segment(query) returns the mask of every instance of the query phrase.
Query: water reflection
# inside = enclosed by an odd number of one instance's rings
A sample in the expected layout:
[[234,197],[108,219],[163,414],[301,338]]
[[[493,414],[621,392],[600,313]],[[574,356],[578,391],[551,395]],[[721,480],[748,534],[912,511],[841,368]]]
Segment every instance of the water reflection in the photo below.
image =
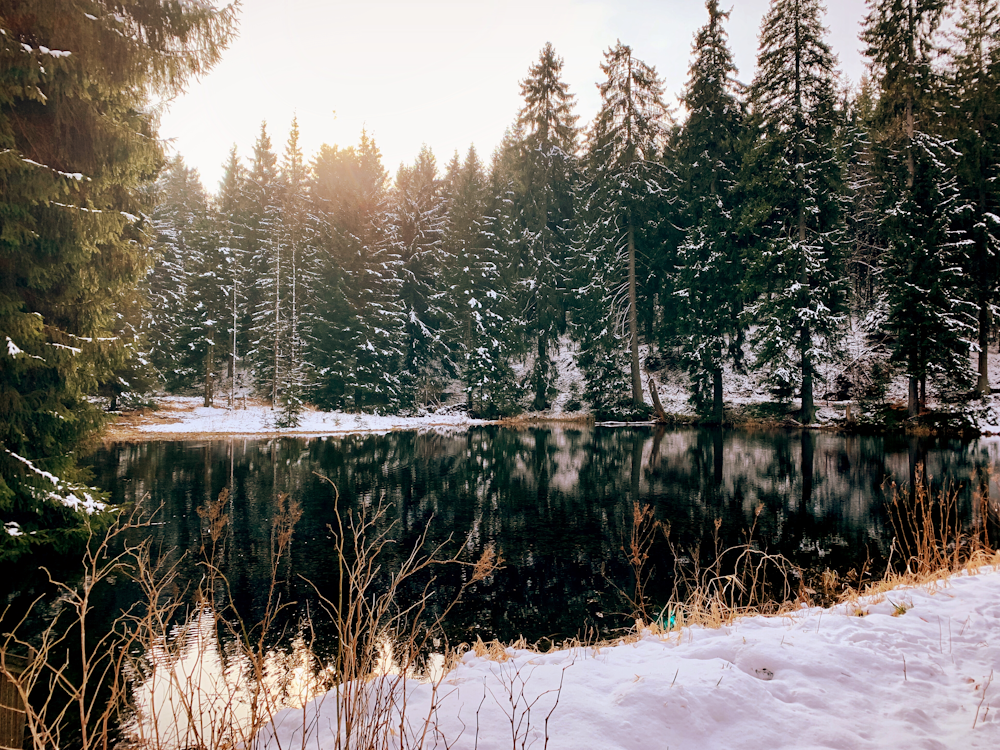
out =
[[186,620],[176,626],[168,637],[159,638],[147,648],[139,663],[130,666],[132,714],[121,729],[127,745],[166,749],[245,746],[256,730],[284,707],[300,708],[331,685],[330,670],[319,666],[302,632],[295,634],[285,648],[271,648],[258,658],[253,657],[253,648],[241,648],[239,637],[219,640],[220,620],[210,607],[202,607]]
[[[195,510],[229,487],[230,536],[218,565],[228,579],[235,609],[249,623],[263,616],[272,564],[271,531],[278,493],[288,493],[302,505],[303,514],[279,576],[283,601],[309,603],[315,589],[330,596],[338,584],[329,524],[334,523],[334,491],[317,474],[327,476],[338,488],[343,508],[390,503],[395,542],[385,566],[410,548],[429,525],[429,544],[465,544],[474,559],[491,543],[502,553],[507,566],[489,580],[477,584],[447,619],[451,642],[493,638],[570,638],[588,628],[602,632],[626,623],[614,586],[628,588],[630,574],[622,554],[635,502],[651,505],[658,519],[669,522],[674,543],[685,550],[705,541],[719,518],[722,544],[739,543],[761,505],[755,539],[805,567],[847,569],[876,564],[888,554],[891,530],[885,514],[882,486],[887,479],[906,482],[920,463],[936,485],[948,477],[963,482],[996,460],[995,444],[848,436],[810,431],[740,432],[705,429],[542,428],[515,430],[491,426],[456,432],[403,432],[318,439],[238,440],[120,444],[103,449],[91,459],[98,483],[118,501],[162,509],[163,524],[150,531],[158,549],[195,582],[208,529]],[[662,546],[652,593],[660,598],[668,592],[670,563]],[[443,603],[461,581],[462,571],[444,571],[436,582]],[[963,489],[960,502],[967,518],[971,513],[970,491]],[[410,593],[415,597],[422,583],[416,580]]]

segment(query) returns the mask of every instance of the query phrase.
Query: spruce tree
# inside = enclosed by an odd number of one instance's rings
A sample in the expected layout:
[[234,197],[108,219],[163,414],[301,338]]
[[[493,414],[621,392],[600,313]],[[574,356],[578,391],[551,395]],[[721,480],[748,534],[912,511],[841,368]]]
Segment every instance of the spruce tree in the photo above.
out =
[[988,351],[991,329],[991,310],[997,303],[1000,292],[1000,95],[1000,14],[996,0],[961,0],[950,62],[946,132],[954,141],[954,148],[958,152],[957,175],[963,205],[960,223],[971,246],[967,252],[966,272],[973,285],[973,301],[978,309],[978,369],[977,392],[986,396],[991,392],[988,361]]
[[279,357],[284,359],[285,370],[278,396],[280,411],[277,422],[280,427],[296,426],[306,395],[308,383],[305,341],[310,337],[310,317],[302,312],[311,308],[310,302],[315,283],[313,251],[308,228],[308,176],[298,141],[299,133],[297,119],[293,119],[280,170],[279,216],[276,229],[277,252],[285,269],[282,283],[284,288],[277,303],[283,310],[277,319],[281,329],[279,336]]
[[707,0],[709,21],[695,36],[694,56],[682,102],[690,111],[674,150],[678,183],[679,211],[687,234],[677,252],[677,291],[681,340],[688,364],[696,405],[704,412],[707,392],[712,391],[711,412],[713,421],[723,421],[722,369],[726,355],[739,361],[742,265],[737,237],[737,178],[739,170],[738,148],[743,116],[736,73],[723,24],[729,15],[719,9],[717,0]]
[[187,167],[180,156],[171,161],[160,182],[153,219],[157,234],[156,250],[159,258],[149,281],[152,300],[153,362],[170,390],[189,388],[198,383],[202,384],[205,406],[212,406],[214,384],[217,378],[217,357],[225,350],[229,332],[227,302],[224,285],[225,259],[217,236],[208,198],[196,170]]
[[284,344],[283,273],[287,273],[282,258],[281,249],[277,234],[280,217],[280,196],[281,190],[277,159],[266,129],[266,123],[262,123],[260,133],[254,146],[253,157],[247,179],[247,250],[253,287],[252,294],[251,344],[248,356],[252,365],[254,381],[257,391],[270,399],[273,411],[278,409],[285,361],[283,349]]
[[396,259],[403,326],[403,371],[407,401],[421,406],[437,400],[443,389],[445,378],[454,376],[457,371],[450,345],[455,326],[454,313],[449,307],[443,279],[444,261],[443,239],[446,221],[446,204],[433,153],[424,145],[412,166],[400,166],[391,195],[389,214],[389,253]]
[[456,350],[462,353],[462,372],[469,413],[481,418],[494,418],[511,415],[517,411],[517,388],[510,362],[510,340],[513,316],[510,297],[505,293],[509,282],[504,278],[505,261],[511,240],[510,224],[504,223],[508,215],[490,212],[490,183],[474,148],[470,146],[464,162],[459,163],[456,156],[449,168],[446,180],[448,219],[443,244],[448,255],[446,281],[455,309],[457,328]]
[[251,281],[246,251],[245,170],[239,159],[234,145],[226,161],[216,200],[216,234],[225,260],[224,279],[226,298],[228,336],[227,345],[227,371],[229,379],[229,408],[236,408],[236,388],[240,375],[239,368],[241,359],[249,348],[249,322],[251,315],[248,305],[248,292]]
[[5,532],[3,554],[55,537],[52,529],[76,527],[82,513],[100,507],[96,493],[78,484],[81,476],[75,468],[75,448],[99,423],[99,414],[87,398],[113,371],[125,353],[122,340],[115,340],[114,309],[149,268],[145,219],[152,209],[147,188],[163,163],[150,98],[178,94],[189,76],[203,74],[216,63],[233,30],[233,9],[195,3],[166,5],[156,0],[143,0],[107,7],[95,4],[86,18],[77,3],[64,0],[8,0],[0,13],[0,211],[0,405],[0,511]]
[[514,248],[520,275],[516,298],[527,319],[527,334],[534,342],[534,361],[531,377],[533,396],[532,409],[547,409],[554,376],[551,350],[565,326],[567,276],[576,240],[576,225],[574,193],[577,186],[577,117],[573,112],[574,98],[561,78],[563,59],[557,57],[551,44],[546,44],[521,87],[524,104],[518,115],[517,124],[522,137],[517,147],[513,205],[520,236]]
[[908,379],[908,413],[913,418],[925,401],[927,376],[939,376],[961,385],[969,379],[969,346],[975,335],[975,318],[961,271],[964,262],[963,237],[959,232],[961,209],[950,151],[940,136],[941,116],[936,106],[939,84],[932,63],[935,50],[934,37],[945,9],[945,0],[871,0],[861,36],[881,93],[873,117],[873,158],[881,189],[883,214],[881,229],[886,249],[881,272],[888,306],[886,325],[896,338],[893,360],[901,364]]
[[749,287],[757,298],[748,304],[747,317],[757,325],[750,338],[755,343],[756,365],[766,370],[775,385],[792,386],[797,370],[801,393],[801,420],[811,424],[815,413],[813,389],[817,363],[836,354],[846,298],[842,265],[844,229],[841,207],[843,174],[836,147],[836,59],[825,40],[826,30],[822,24],[823,7],[818,0],[772,0],[760,32],[757,73],[750,88],[751,132],[743,168],[744,189],[747,197],[741,222],[751,244],[748,262]]
[[[640,365],[637,308],[637,260],[647,223],[656,212],[654,201],[663,191],[660,181],[666,174],[658,156],[665,146],[666,128],[671,119],[663,98],[663,85],[655,70],[635,57],[630,47],[619,42],[606,52],[601,68],[608,79],[599,85],[602,105],[588,139],[586,201],[587,229],[584,243],[590,256],[582,261],[591,271],[592,284],[585,293],[594,295],[594,282],[601,282],[600,320],[589,327],[592,333],[586,346],[606,347],[623,338],[627,344],[631,375],[631,403],[634,410],[644,405]],[[595,350],[595,360],[604,363],[598,369],[589,369],[590,392],[600,392],[599,377],[612,371],[613,364]]]

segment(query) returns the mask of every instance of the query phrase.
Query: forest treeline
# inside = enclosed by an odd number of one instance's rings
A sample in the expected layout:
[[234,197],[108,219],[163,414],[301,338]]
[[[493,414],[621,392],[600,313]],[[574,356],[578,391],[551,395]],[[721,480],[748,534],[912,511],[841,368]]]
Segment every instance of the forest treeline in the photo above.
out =
[[[682,358],[690,372],[694,400],[706,415],[721,419],[723,366],[762,368],[775,387],[802,394],[802,420],[812,421],[818,365],[838,358],[849,318],[892,342],[892,362],[910,381],[910,411],[916,414],[930,380],[952,389],[974,386],[969,347],[982,351],[978,388],[990,389],[985,357],[998,285],[998,91],[1000,87],[1000,20],[993,0],[874,2],[862,28],[871,74],[850,90],[841,85],[818,0],[774,0],[762,22],[756,76],[747,87],[738,82],[725,29],[728,14],[709,0],[707,23],[697,33],[682,103],[687,115],[681,123],[667,105],[658,73],[621,41],[604,54],[600,112],[587,128],[580,127],[557,53],[547,44],[521,84],[523,107],[487,166],[473,148],[440,167],[426,147],[391,180],[369,135],[347,148],[324,146],[308,163],[300,150],[296,123],[279,157],[263,125],[249,160],[230,153],[218,193],[210,197],[178,156],[157,183],[157,264],[149,278],[151,360],[170,388],[206,387],[233,371],[249,373],[254,391],[280,405],[281,423],[293,423],[304,400],[325,408],[392,410],[436,403],[457,378],[472,414],[491,417],[547,407],[554,397],[556,341],[568,331],[578,342],[586,399],[597,413],[632,413],[644,407],[640,342]],[[951,10],[954,29],[940,32]]]
[[156,386],[232,393],[232,373],[274,404],[276,424],[293,424],[306,401],[328,409],[403,410],[435,403],[447,393],[481,417],[544,408],[553,401],[558,342],[572,335],[585,381],[583,397],[598,415],[645,411],[642,351],[685,363],[698,409],[709,419],[722,419],[724,369],[756,368],[784,393],[801,393],[803,422],[812,421],[820,371],[841,358],[844,334],[858,327],[890,348],[893,372],[909,380],[909,414],[917,414],[930,386],[966,396],[990,391],[986,349],[993,339],[1000,272],[998,207],[1000,24],[997,0],[869,0],[861,32],[870,74],[853,89],[841,83],[818,0],[772,0],[761,25],[756,77],[740,84],[726,36],[727,13],[707,0],[708,21],[696,34],[680,112],[667,106],[658,73],[620,41],[605,53],[598,115],[581,125],[555,49],[546,46],[521,83],[523,103],[502,143],[485,163],[474,150],[440,165],[426,148],[391,178],[371,137],[304,156],[294,124],[287,144],[275,147],[263,125],[252,154],[230,153],[218,192],[210,196],[180,159],[165,162],[150,98],[179,93],[189,77],[211,70],[232,38],[238,7],[142,0],[112,8],[99,0],[9,0],[0,10],[0,498],[6,544],[24,545],[102,505],[75,464],[78,447],[102,422],[94,395],[118,396]]

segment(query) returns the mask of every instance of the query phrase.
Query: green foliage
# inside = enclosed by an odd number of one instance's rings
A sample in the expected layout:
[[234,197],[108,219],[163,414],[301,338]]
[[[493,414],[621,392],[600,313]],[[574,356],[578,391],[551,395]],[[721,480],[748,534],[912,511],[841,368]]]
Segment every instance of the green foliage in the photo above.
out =
[[0,11],[0,337],[0,507],[5,527],[4,543],[22,547],[25,539],[55,541],[56,529],[78,529],[81,514],[99,508],[99,497],[79,484],[84,478],[74,467],[73,451],[101,420],[87,398],[120,367],[128,350],[115,317],[115,306],[127,300],[149,264],[146,216],[151,208],[147,187],[163,162],[149,103],[151,94],[177,94],[189,76],[204,73],[216,63],[233,30],[234,9],[217,10],[205,4],[163,4],[155,0],[141,0],[112,9],[94,4],[88,18],[75,1],[10,0]]
[[758,367],[765,369],[773,384],[784,386],[801,380],[802,422],[809,423],[814,419],[813,384],[817,364],[835,357],[846,304],[843,264],[844,226],[842,216],[843,173],[836,146],[835,57],[826,42],[819,0],[773,0],[762,24],[757,71],[750,89],[750,137],[744,158],[742,181],[746,198],[741,225],[749,244],[746,288],[750,297],[745,315],[757,325],[751,336]]

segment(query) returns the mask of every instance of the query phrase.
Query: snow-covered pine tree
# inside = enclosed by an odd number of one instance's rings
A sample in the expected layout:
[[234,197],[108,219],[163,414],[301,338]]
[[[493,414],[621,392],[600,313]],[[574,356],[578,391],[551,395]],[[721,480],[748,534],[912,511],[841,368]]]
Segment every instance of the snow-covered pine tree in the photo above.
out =
[[843,319],[842,311],[846,302],[846,285],[842,267],[844,228],[842,215],[843,171],[836,148],[836,59],[825,39],[821,0],[773,0],[762,22],[756,75],[749,91],[751,136],[746,148],[742,182],[746,198],[742,218],[743,230],[749,234],[748,283],[756,299],[748,301],[747,316],[756,326],[749,336],[755,344],[756,366],[765,370],[776,385],[792,386],[798,373],[802,400],[801,420],[811,424],[815,412],[813,390],[817,364],[836,355]]
[[247,175],[246,191],[247,229],[247,251],[253,287],[250,301],[252,305],[251,340],[248,358],[251,363],[256,390],[271,399],[272,409],[276,410],[283,383],[285,360],[284,320],[282,275],[286,273],[277,234],[280,217],[280,183],[277,160],[266,127],[266,123],[262,123],[260,133],[254,146],[252,162]]
[[455,310],[457,330],[456,350],[461,353],[463,380],[470,414],[484,418],[507,416],[517,411],[517,388],[510,362],[507,327],[512,317],[509,300],[504,291],[508,286],[502,275],[506,255],[503,251],[511,237],[495,216],[488,216],[490,184],[474,147],[470,146],[464,162],[458,162],[457,153],[449,168],[446,179],[448,214],[444,243],[447,256],[446,279]]
[[991,393],[988,358],[992,316],[990,310],[996,307],[1000,293],[1000,95],[1000,15],[997,0],[960,0],[954,42],[951,46],[948,75],[946,133],[952,139],[959,156],[957,172],[963,203],[961,223],[968,240],[972,243],[967,255],[967,276],[973,283],[975,303],[978,309],[978,369],[977,392],[985,395]]
[[149,310],[149,326],[152,333],[151,361],[169,390],[191,385],[194,373],[182,371],[179,360],[178,332],[183,322],[182,318],[190,273],[192,246],[196,244],[195,227],[202,228],[207,208],[204,192],[194,170],[187,168],[181,157],[177,156],[169,162],[157,181],[154,192],[155,205],[152,218],[155,235],[153,249],[156,260],[147,277],[147,286],[150,303]]
[[444,379],[458,374],[451,347],[456,323],[443,278],[444,262],[443,240],[446,221],[446,201],[437,174],[436,159],[425,144],[412,166],[400,165],[391,194],[388,222],[390,253],[396,260],[404,332],[402,373],[407,402],[421,406],[436,401],[443,390]]
[[311,309],[310,303],[316,281],[313,247],[309,235],[308,177],[299,143],[298,119],[293,119],[288,140],[281,162],[279,176],[280,184],[278,220],[275,233],[279,256],[285,269],[281,283],[283,287],[277,304],[279,308],[275,324],[279,326],[279,356],[285,359],[284,371],[277,396],[280,408],[276,424],[281,427],[292,427],[297,425],[309,382],[305,340],[310,338],[310,316],[303,316],[303,310]]
[[[588,138],[585,211],[587,224],[584,243],[588,256],[581,261],[589,270],[590,285],[582,295],[594,304],[596,291],[603,298],[583,346],[602,350],[616,340],[626,342],[631,372],[631,403],[634,410],[644,405],[639,354],[637,307],[637,247],[649,222],[656,223],[660,206],[655,205],[662,193],[660,182],[666,171],[658,156],[663,150],[667,126],[672,118],[663,100],[663,85],[654,68],[635,58],[630,47],[619,42],[607,51],[601,67],[608,79],[599,85],[602,105]],[[602,383],[602,378],[613,371],[613,362],[595,349],[593,357],[582,350],[582,362],[603,363],[586,370],[589,393],[597,394],[618,383]]]
[[514,298],[527,323],[527,334],[533,342],[534,361],[531,379],[533,394],[532,409],[547,409],[555,375],[552,365],[552,350],[565,328],[568,274],[577,237],[574,194],[578,181],[576,116],[573,112],[575,98],[561,79],[563,60],[557,56],[551,44],[546,45],[520,85],[524,104],[517,116],[517,125],[522,137],[516,152],[513,206],[520,236],[513,247],[520,275]]
[[313,397],[318,404],[328,408],[392,408],[400,404],[402,383],[400,377],[402,326],[394,265],[385,235],[387,191],[387,177],[376,143],[363,131],[358,147],[341,148],[322,146],[313,163],[312,220],[319,256],[317,261],[323,293],[318,295],[310,360],[315,368]]
[[79,4],[65,0],[4,0],[0,41],[0,216],[0,402],[4,403],[0,429],[0,556],[8,560],[33,545],[87,541],[81,517],[101,507],[96,493],[79,484],[83,476],[75,467],[78,444],[99,425],[99,413],[87,398],[122,362],[125,342],[116,338],[115,304],[126,299],[149,267],[148,230],[144,219],[152,210],[150,187],[163,161],[150,99],[160,94],[166,99],[180,92],[189,76],[207,72],[218,60],[234,29],[234,8],[217,9],[208,3],[165,4],[157,0],[87,5],[87,18]]
[[872,0],[861,35],[881,94],[873,118],[872,147],[876,172],[881,184],[884,216],[881,227],[887,250],[883,256],[882,278],[888,306],[887,328],[897,336],[892,359],[901,364],[909,380],[908,413],[915,417],[926,398],[926,377],[938,375],[961,384],[970,379],[969,347],[975,338],[975,312],[968,300],[967,284],[962,275],[964,257],[963,237],[959,235],[961,206],[951,165],[953,154],[938,134],[942,117],[935,107],[939,88],[932,62],[935,46],[934,38],[946,6],[945,0]]
[[224,281],[226,297],[228,337],[227,346],[227,371],[229,379],[229,404],[232,409],[236,407],[236,390],[241,359],[249,347],[249,323],[252,318],[248,293],[251,282],[246,251],[245,170],[239,160],[234,145],[224,165],[224,171],[216,198],[216,233],[224,259]]
[[169,344],[173,351],[175,368],[168,379],[178,387],[188,387],[201,382],[204,406],[212,406],[219,363],[224,360],[229,334],[227,298],[225,292],[225,254],[215,230],[217,225],[208,198],[196,170],[186,168],[178,156],[170,170],[177,175],[166,183],[167,190],[180,189],[180,195],[166,195],[168,205],[178,206],[180,210],[171,211],[172,226],[167,222],[159,222],[157,228],[165,246],[175,245],[172,255],[181,255],[184,279],[183,292],[174,311],[175,318]]
[[710,20],[695,36],[693,60],[682,101],[689,112],[674,148],[677,181],[678,211],[687,234],[677,251],[676,294],[678,300],[680,341],[685,353],[697,408],[705,413],[710,392],[711,417],[716,423],[723,420],[722,369],[727,356],[739,362],[742,267],[741,249],[737,240],[737,178],[739,170],[738,148],[743,118],[736,73],[723,24],[730,14],[719,9],[717,0],[706,0]]

